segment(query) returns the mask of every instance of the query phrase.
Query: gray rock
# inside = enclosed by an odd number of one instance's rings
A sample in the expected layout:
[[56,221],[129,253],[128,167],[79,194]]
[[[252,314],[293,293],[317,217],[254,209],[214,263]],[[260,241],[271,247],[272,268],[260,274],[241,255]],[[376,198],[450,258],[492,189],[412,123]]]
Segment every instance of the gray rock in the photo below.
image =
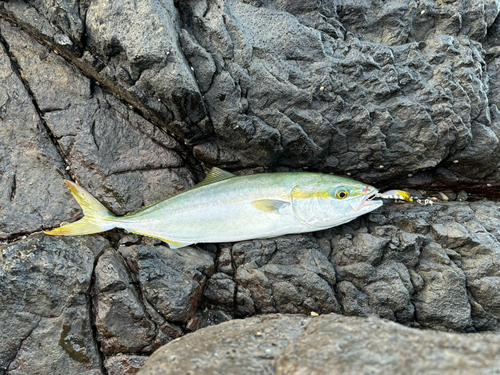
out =
[[[193,154],[206,163],[237,167],[261,165],[266,166],[313,167],[340,173],[348,172],[369,182],[380,181],[405,172],[413,176],[412,184],[420,180],[437,189],[458,182],[462,188],[473,185],[482,194],[491,194],[498,178],[487,189],[483,179],[494,175],[500,161],[499,130],[495,94],[495,62],[498,56],[491,41],[499,33],[497,25],[498,7],[496,2],[479,1],[477,5],[452,3],[439,7],[409,2],[391,2],[382,7],[366,4],[279,1],[275,2],[222,0],[211,8],[203,1],[181,2],[176,9],[173,2],[140,4],[137,9],[127,2],[111,6],[97,2],[78,4],[63,0],[56,2],[31,1],[32,8],[16,2],[3,4],[0,9],[4,16],[20,24],[39,39],[56,48],[69,60],[141,111],[155,123],[183,136],[193,148]],[[425,170],[439,166],[446,168],[444,174]],[[486,59],[480,43],[491,46]],[[81,34],[83,23],[87,36]]]
[[194,314],[208,276],[212,275],[214,268],[214,260],[212,254],[197,248],[189,247],[177,250],[172,250],[162,246],[157,247],[151,246],[132,246],[130,247],[121,247],[120,252],[126,260],[134,278],[140,285],[144,297],[162,317],[168,321],[186,323]]
[[[387,175],[401,171],[416,171],[435,166],[469,143],[473,154],[484,152],[485,164],[481,167],[475,162],[473,171],[468,167],[463,153],[459,171],[466,176],[487,175],[494,171],[500,159],[496,152],[499,136],[490,126],[486,74],[479,44],[452,32],[446,19],[438,19],[436,10],[421,9],[416,4],[394,3],[382,10],[372,6],[345,4],[336,9],[332,4],[324,5],[314,2],[292,6],[289,2],[243,4],[235,1],[219,1],[217,7],[209,7],[200,1],[181,4],[181,13],[188,32],[181,39],[197,77],[203,77],[204,88],[211,77],[211,85],[204,96],[220,144],[209,142],[195,147],[195,153],[206,162],[235,164],[234,158],[222,159],[227,155],[211,149],[232,149],[243,155],[240,164],[249,159],[260,165],[276,163],[297,167],[311,165],[333,166],[334,172],[359,171],[366,180],[378,174]],[[472,20],[463,15],[470,25],[462,31],[472,37],[485,32],[485,13]],[[414,30],[411,24],[424,14],[429,23],[438,23],[437,30]],[[254,139],[266,134],[268,140],[278,136],[282,149]],[[451,19],[460,11],[452,6],[446,13]],[[451,66],[467,72],[452,76]],[[472,119],[485,120],[485,125],[473,123]],[[346,28],[350,37],[343,39]],[[430,69],[437,73],[429,76]]]
[[[250,373],[271,374],[276,360],[290,342],[299,337],[305,330],[311,319],[306,317],[270,315],[246,320],[235,320],[216,326],[203,329],[181,338],[164,347],[153,354],[138,374],[173,374],[194,372],[195,368],[188,358],[196,358],[196,373],[224,373],[228,372],[235,374]],[[173,365],[170,369],[164,365],[165,362]],[[191,337],[196,340],[196,345],[190,342]],[[240,339],[244,337],[249,339]]]
[[105,1],[95,1],[90,3],[86,15],[87,46],[107,63],[107,69],[99,73],[112,80],[123,81],[129,91],[134,91],[146,102],[157,101],[148,105],[152,107],[161,106],[167,120],[176,120],[177,132],[188,138],[203,134],[197,123],[203,120],[206,115],[198,85],[186,60],[178,40],[180,28],[178,13],[173,1],[154,1],[146,3],[123,2],[111,4]]
[[[170,250],[158,240],[112,232],[105,234],[120,252],[109,250],[96,259],[108,242],[99,237],[53,239],[31,236],[4,248],[25,249],[0,260],[3,267],[38,253],[42,242],[52,249],[78,248],[78,260],[48,259],[34,272],[10,268],[0,283],[8,297],[1,309],[0,373],[93,373],[135,372],[150,352],[184,334],[238,317],[274,312],[315,313],[339,312],[350,315],[381,317],[409,326],[459,332],[500,331],[499,281],[500,249],[500,206],[495,202],[475,201],[478,196],[499,197],[500,128],[499,75],[500,8],[497,1],[455,2],[437,4],[394,1],[371,3],[278,0],[154,1],[147,3],[61,0],[0,2],[0,239],[11,241],[20,236],[76,219],[80,212],[61,178],[76,180],[119,215],[192,186],[201,176],[202,167],[216,165],[247,173],[301,168],[348,175],[383,188],[408,187],[414,195],[438,197],[433,206],[414,203],[388,205],[347,225],[312,234]],[[269,360],[257,370],[290,372],[320,372],[338,365],[318,360],[315,348],[298,362],[290,357],[280,363],[282,350],[264,346],[253,351]],[[68,277],[74,268],[60,265],[85,263],[80,289]],[[305,329],[288,320],[290,331],[278,347],[284,348]],[[353,358],[386,358],[390,366],[400,360],[375,351],[355,354]],[[343,338],[368,339],[353,328],[346,333],[337,327]],[[400,353],[435,358],[434,354],[411,349]],[[325,349],[328,358],[344,358],[334,350]],[[291,355],[302,348],[296,342],[287,349]],[[487,360],[490,352],[483,351],[478,361]],[[424,372],[448,370],[430,366]],[[95,263],[94,285],[89,284]],[[240,362],[244,373],[250,362]],[[93,256],[83,256],[91,246]]]
[[[0,177],[0,239],[6,239],[16,234],[29,233],[56,225],[62,220],[70,220],[77,215],[77,204],[70,201],[70,194],[61,177],[69,178],[65,169],[65,163],[50,139],[33,101],[24,86],[19,73],[13,65],[6,50],[0,45]],[[4,31],[8,24],[0,19],[0,30]],[[50,193],[51,199],[47,200]]]
[[[200,137],[211,133],[211,128],[197,84],[181,49],[178,38],[180,28],[178,14],[173,1],[145,3],[136,8],[133,3],[123,2],[111,6],[103,2],[84,2],[80,4],[71,0],[59,0],[48,3],[34,0],[30,2],[32,6],[17,2],[0,5],[0,14],[21,25],[33,35],[52,47],[97,81],[101,82],[142,112],[158,125],[165,127],[189,139]],[[152,25],[148,30],[144,30],[144,25]]]
[[131,375],[136,374],[146,361],[148,357],[144,356],[133,355],[125,354],[120,354],[106,358],[104,363],[109,375]]
[[458,331],[466,331],[471,325],[471,309],[468,299],[466,285],[466,278],[464,273],[448,256],[442,247],[435,243],[431,243],[422,249],[422,258],[417,268],[418,274],[422,277],[424,284],[423,288],[419,292],[415,294],[414,299],[416,318],[423,326],[436,329],[448,329]]
[[294,342],[289,344],[283,355],[279,357],[276,363],[276,374],[325,373],[336,373],[351,374],[368,372],[377,374],[388,373],[431,374],[435,373],[480,374],[493,374],[498,372],[498,351],[499,339],[498,335],[461,335],[410,329],[385,321],[373,318],[365,319],[331,315],[313,319],[303,334]]
[[124,261],[115,251],[108,250],[100,257],[95,270],[94,299],[95,317],[95,324],[103,352],[107,355],[122,353],[139,353],[152,344],[156,331],[155,325],[149,318],[129,275],[125,266]]
[[[333,289],[336,282],[335,277],[335,270],[321,250],[318,244],[311,241],[305,236],[298,235],[279,238],[275,240],[257,240],[238,243],[233,246],[233,256],[237,268],[235,276],[238,292],[236,300],[237,310],[264,313],[280,312],[291,313],[306,313],[313,311],[320,313],[335,312],[340,312],[340,307]],[[255,307],[248,309],[249,297]],[[240,294],[240,285],[244,288]]]
[[229,276],[222,273],[216,273],[209,279],[205,288],[204,292],[204,296],[210,304],[211,303],[222,306],[226,306],[231,308],[234,306],[235,286],[235,282]]
[[90,309],[90,288],[93,269],[97,256],[108,246],[107,241],[97,236],[51,238],[40,233],[14,243],[0,246],[0,293],[2,297],[0,309],[2,316],[1,321],[0,370],[13,374],[44,373],[102,374],[102,364],[93,333]]
[[315,374],[338,373],[348,374],[363,373],[402,373],[417,374],[422,373],[493,374],[498,373],[499,363],[500,337],[494,334],[472,335],[462,335],[439,332],[416,330],[375,318],[365,319],[331,314],[313,318],[285,315],[271,315],[227,322],[215,327],[209,327],[186,336],[165,346],[153,354],[146,362],[138,374],[145,375],[189,373],[204,374]]
[[[2,32],[19,63],[34,95],[38,106],[44,114],[44,120],[67,158],[72,172],[77,176],[79,182],[117,214],[123,214],[192,186],[194,183],[192,173],[185,167],[183,159],[179,152],[181,148],[175,140],[136,114],[112,96],[95,87],[91,91],[91,82],[63,59],[18,30],[3,23]],[[48,83],[44,76],[50,76],[52,80]]]

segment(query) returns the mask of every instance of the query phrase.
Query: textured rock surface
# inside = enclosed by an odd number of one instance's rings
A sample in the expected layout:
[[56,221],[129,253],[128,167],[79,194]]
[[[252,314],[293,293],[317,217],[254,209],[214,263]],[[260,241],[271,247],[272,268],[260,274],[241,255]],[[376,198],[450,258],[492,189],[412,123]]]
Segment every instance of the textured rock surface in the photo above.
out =
[[0,326],[0,371],[10,374],[47,373],[102,374],[101,358],[93,333],[92,322],[89,315],[91,278],[95,260],[108,244],[102,237],[53,238],[40,234],[35,234],[13,244],[0,246],[0,309],[1,313]]
[[212,273],[214,266],[213,255],[198,248],[190,247],[174,250],[163,247],[143,246],[134,246],[120,249],[142,290],[145,298],[159,314],[169,321],[186,323],[193,316],[207,278]]
[[[184,165],[184,160],[180,154],[181,148],[176,141],[133,112],[111,95],[104,92],[97,86],[92,86],[90,80],[79,73],[63,59],[15,28],[3,22],[2,33],[28,82],[45,122],[67,159],[72,172],[81,184],[86,187],[100,200],[105,203],[118,214],[123,214],[189,187],[193,184],[192,174]],[[50,77],[49,83],[45,77]]]
[[[424,329],[459,332],[500,331],[500,205],[495,201],[467,202],[468,197],[499,198],[500,126],[500,7],[497,1],[430,3],[390,0],[385,2],[261,0],[217,0],[120,2],[61,0],[0,1],[0,240],[5,241],[0,254],[1,319],[0,374],[57,373],[136,373],[152,351],[182,335],[236,318],[269,313],[338,313],[384,319]],[[119,215],[192,186],[211,165],[229,168],[239,174],[301,168],[349,175],[382,188],[408,187],[418,196],[435,196],[435,205],[392,204],[345,226],[311,234],[171,250],[159,241],[115,231],[96,237],[56,239],[30,234],[77,218],[81,213],[61,179],[77,181]],[[284,318],[281,332],[268,333],[279,344],[254,349],[264,358],[254,367],[262,372],[312,372],[338,365],[320,360],[320,333],[303,336],[307,318]],[[363,340],[362,320],[338,318],[339,326],[314,319],[307,330],[317,322],[345,333],[345,340]],[[344,358],[351,367],[380,372],[378,365],[355,362],[366,354],[350,350]],[[355,345],[397,367],[397,357],[374,346]],[[448,342],[451,336],[422,330],[414,342]],[[460,366],[447,357],[430,356],[405,342],[401,346],[443,365]],[[478,346],[477,363],[484,364],[491,352]],[[457,348],[468,358],[465,341],[474,336],[463,336]],[[328,357],[338,358],[336,349],[326,343]],[[449,368],[423,367],[419,371],[445,371]],[[472,362],[463,361],[464,372]]]
[[480,335],[462,335],[431,332],[424,332],[374,318],[364,319],[331,314],[315,318],[284,315],[272,315],[228,322],[216,327],[210,327],[170,343],[152,355],[138,374],[145,375],[189,373],[206,374],[242,374],[315,374],[338,373],[346,374],[369,373],[401,373],[416,374],[421,373],[496,374],[500,365],[500,336],[492,334]]
[[[31,0],[31,7],[19,2],[4,3],[0,9],[5,16],[21,25],[142,112],[155,123],[180,135],[193,147],[194,154],[204,162],[235,168],[254,165],[305,167],[350,174],[371,181],[385,182],[396,174],[401,185],[441,188],[452,183],[476,188],[479,194],[495,194],[498,178],[496,170],[500,161],[498,138],[500,131],[497,93],[498,49],[498,6],[497,2],[452,3],[441,5],[394,1],[380,5],[368,3],[310,1],[298,4],[288,1],[251,1],[221,0],[210,2],[200,0],[180,3],[150,1],[136,6],[129,2],[111,5],[104,2],[80,3],[64,0],[57,5]],[[413,175],[404,182],[401,173]]]
[[[63,219],[67,220],[75,216],[77,207],[76,203],[67,203],[70,199],[70,195],[61,178],[66,176],[65,165],[54,144],[51,143],[35,105],[17,73],[4,47],[0,45],[0,120],[2,124],[0,128],[0,192],[1,196],[0,209],[0,239],[4,239],[13,234],[30,233],[45,227],[54,226],[58,221]],[[47,198],[49,194],[53,195],[49,202]]]

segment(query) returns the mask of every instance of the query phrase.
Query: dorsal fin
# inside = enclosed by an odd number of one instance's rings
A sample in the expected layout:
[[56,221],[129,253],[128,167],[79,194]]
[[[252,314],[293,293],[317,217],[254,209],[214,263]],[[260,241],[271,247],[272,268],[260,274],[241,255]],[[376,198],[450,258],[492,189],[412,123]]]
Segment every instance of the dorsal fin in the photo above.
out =
[[236,175],[216,167],[213,167],[203,181],[202,181],[193,187],[194,188],[195,188],[208,185],[214,183],[218,182],[223,181],[236,176]]
[[184,192],[214,183],[222,181],[237,176],[233,174],[216,167],[213,167],[207,175],[204,180],[190,188],[159,200],[151,203],[142,207],[135,211],[126,214],[125,216],[130,216],[140,212],[156,204],[180,194],[184,193]]

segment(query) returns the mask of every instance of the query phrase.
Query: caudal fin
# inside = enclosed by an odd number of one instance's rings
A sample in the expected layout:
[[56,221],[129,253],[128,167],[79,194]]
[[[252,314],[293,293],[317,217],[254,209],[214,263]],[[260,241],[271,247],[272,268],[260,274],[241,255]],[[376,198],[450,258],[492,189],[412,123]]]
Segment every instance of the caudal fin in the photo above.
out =
[[73,223],[67,224],[50,231],[44,231],[45,234],[52,235],[63,235],[68,236],[90,234],[102,232],[114,228],[116,225],[112,222],[117,218],[112,214],[102,205],[102,204],[83,188],[73,182],[65,180],[65,182],[71,191],[73,195],[82,209],[84,214],[83,218]]

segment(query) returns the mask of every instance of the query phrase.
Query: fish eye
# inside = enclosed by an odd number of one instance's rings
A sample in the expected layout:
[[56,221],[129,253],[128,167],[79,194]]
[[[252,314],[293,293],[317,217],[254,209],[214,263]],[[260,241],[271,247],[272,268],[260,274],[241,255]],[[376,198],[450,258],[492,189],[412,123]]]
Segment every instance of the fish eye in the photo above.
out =
[[344,199],[348,197],[349,196],[349,192],[347,190],[343,189],[339,189],[335,194],[335,197],[338,199]]

